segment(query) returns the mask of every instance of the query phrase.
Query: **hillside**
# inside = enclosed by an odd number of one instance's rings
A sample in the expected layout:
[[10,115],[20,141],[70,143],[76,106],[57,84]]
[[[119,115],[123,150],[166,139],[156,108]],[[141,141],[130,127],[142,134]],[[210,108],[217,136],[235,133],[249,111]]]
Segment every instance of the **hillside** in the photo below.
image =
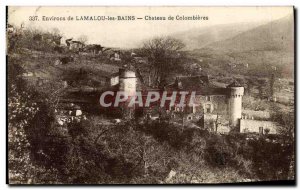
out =
[[288,16],[283,18],[263,25],[241,33],[231,38],[213,43],[206,47],[216,50],[223,51],[243,52],[248,51],[276,51],[293,52],[294,39],[293,30],[294,28],[293,23],[293,19],[292,14]]
[[253,23],[243,23],[225,24],[213,26],[198,28],[193,29],[186,31],[173,34],[172,37],[182,40],[186,45],[186,50],[190,50],[199,49],[204,47],[215,42],[217,42],[225,40],[233,37],[241,33],[256,27],[260,24],[255,22]]
[[238,71],[237,68],[226,69],[226,72],[234,72],[238,74],[263,75],[268,75],[272,70],[283,77],[289,78],[293,78],[294,68],[294,27],[293,23],[294,21],[292,15],[273,21],[241,33],[231,38],[215,42],[193,51],[192,54],[200,59],[208,60],[211,65],[225,68],[225,65],[231,67],[235,65],[248,65],[248,67]]

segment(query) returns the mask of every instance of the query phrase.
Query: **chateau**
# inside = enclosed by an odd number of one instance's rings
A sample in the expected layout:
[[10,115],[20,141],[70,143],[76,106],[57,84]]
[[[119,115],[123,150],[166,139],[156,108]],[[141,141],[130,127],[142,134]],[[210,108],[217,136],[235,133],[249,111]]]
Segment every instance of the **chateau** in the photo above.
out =
[[[204,128],[210,131],[221,133],[228,133],[232,131],[243,133],[278,134],[278,123],[270,121],[270,113],[261,113],[261,111],[245,110],[242,107],[244,91],[244,87],[235,81],[225,87],[221,87],[214,84],[210,81],[208,76],[178,76],[172,83],[167,85],[162,89],[152,88],[142,83],[137,73],[134,69],[120,68],[118,72],[111,73],[103,78],[104,82],[101,88],[84,88],[69,90],[68,99],[74,98],[79,105],[84,109],[94,112],[95,114],[104,113],[114,118],[134,118],[139,121],[149,121],[165,119],[176,124],[192,126]],[[119,96],[121,91],[132,97],[142,97],[142,102],[136,101],[132,104],[132,98],[128,98],[128,101]],[[181,99],[183,93],[186,93],[185,106],[182,106]],[[105,94],[104,102],[106,106],[101,106],[101,97]],[[171,97],[176,94],[174,104],[171,104]],[[151,95],[158,94],[159,98],[156,99]],[[123,99],[115,104],[116,99]],[[147,102],[150,98],[151,103]],[[165,101],[163,97],[167,97]]]
[[174,121],[183,121],[184,123],[193,122],[197,122],[210,129],[210,130],[228,132],[232,129],[239,127],[240,120],[242,117],[242,98],[244,94],[244,88],[236,82],[232,83],[225,88],[216,86],[210,83],[208,76],[183,76],[177,77],[173,83],[166,86],[162,89],[153,89],[145,86],[140,83],[135,71],[127,69],[120,69],[118,74],[115,73],[111,75],[110,81],[110,89],[113,91],[123,91],[130,95],[136,94],[136,92],[141,92],[143,97],[148,96],[144,93],[151,91],[157,91],[178,92],[182,91],[191,92],[195,92],[195,97],[189,97],[194,99],[194,103],[191,107],[187,106],[183,107],[179,106],[178,101],[172,106],[167,104],[163,107],[160,107],[159,104],[154,104],[148,108],[136,106],[133,111],[135,116],[140,117],[146,117],[154,119],[161,117],[169,116]]

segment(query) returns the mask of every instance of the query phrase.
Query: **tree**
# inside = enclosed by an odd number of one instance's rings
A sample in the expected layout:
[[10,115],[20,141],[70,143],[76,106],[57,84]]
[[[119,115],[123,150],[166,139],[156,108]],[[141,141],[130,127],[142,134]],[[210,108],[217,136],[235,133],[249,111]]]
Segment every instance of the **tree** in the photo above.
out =
[[153,71],[154,85],[158,86],[163,85],[164,82],[170,72],[174,69],[179,66],[180,58],[182,55],[178,52],[181,50],[185,47],[185,44],[179,40],[174,38],[168,37],[158,37],[151,39],[144,42],[141,49],[142,54],[143,54],[148,57],[150,66],[150,70]]
[[278,122],[280,125],[278,129],[279,133],[290,138],[285,139],[288,140],[292,142],[294,141],[294,132],[295,128],[294,123],[294,112],[292,111],[288,112],[284,111],[276,111],[274,115],[272,116],[274,121]]
[[[223,120],[227,120],[229,119],[228,116],[227,111],[228,109],[226,104],[222,103],[221,104],[222,100],[216,100],[221,103],[217,104],[219,105],[215,104],[214,103],[214,107],[213,114],[217,116],[216,117],[213,122],[214,122],[215,128],[215,132],[218,132],[218,129],[220,125],[221,125]],[[217,97],[213,97],[216,99],[217,99]]]
[[257,82],[258,84],[259,98],[262,99],[266,96],[266,91],[267,81],[264,79],[258,79]]
[[[33,135],[37,135],[37,133],[32,133],[28,132],[33,128],[32,123],[37,118],[41,118],[43,117],[39,114],[48,110],[42,108],[42,104],[39,100],[40,98],[33,89],[26,85],[22,78],[17,77],[25,70],[18,64],[15,64],[13,59],[10,59],[10,63],[8,66],[8,79],[9,83],[8,88],[8,98],[7,102],[8,106],[8,169],[9,181],[10,184],[20,184],[43,183],[49,184],[54,183],[59,183],[59,181],[56,177],[58,174],[57,170],[52,166],[48,167],[38,164],[34,158],[37,152],[33,152]],[[44,123],[38,126],[39,129],[45,125]]]
[[265,128],[264,131],[266,135],[269,134],[270,130],[269,128]]
[[270,77],[270,97],[272,97],[273,99],[274,93],[274,87],[275,79],[275,75],[273,72]]
[[79,41],[84,44],[86,44],[88,40],[88,37],[86,35],[82,35],[78,37],[78,41]]
[[55,36],[61,36],[61,33],[59,29],[57,28],[53,28],[51,32],[52,35]]

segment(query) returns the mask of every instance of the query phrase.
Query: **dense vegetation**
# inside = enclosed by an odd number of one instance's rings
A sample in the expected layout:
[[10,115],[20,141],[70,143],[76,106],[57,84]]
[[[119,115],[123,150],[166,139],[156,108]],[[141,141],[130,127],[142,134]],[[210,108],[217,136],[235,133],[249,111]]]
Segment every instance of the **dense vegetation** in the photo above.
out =
[[291,178],[290,166],[294,149],[293,142],[283,138],[269,136],[254,136],[250,138],[240,134],[221,135],[198,129],[175,126],[164,122],[159,122],[141,126],[132,121],[123,125],[107,126],[97,126],[93,120],[88,120],[70,123],[65,126],[59,126],[55,120],[54,113],[47,101],[40,101],[45,98],[40,96],[19,80],[15,84],[13,75],[9,74],[10,83],[8,100],[9,112],[9,174],[12,183],[128,183],[159,183],[164,181],[171,170],[175,171],[179,174],[172,182],[178,183],[195,181],[200,182],[231,182],[251,180],[274,180]]

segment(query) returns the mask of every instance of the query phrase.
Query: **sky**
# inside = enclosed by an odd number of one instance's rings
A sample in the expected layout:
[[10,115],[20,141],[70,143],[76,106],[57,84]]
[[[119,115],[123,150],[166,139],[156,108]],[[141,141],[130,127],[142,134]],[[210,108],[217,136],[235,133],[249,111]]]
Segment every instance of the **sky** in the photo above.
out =
[[[223,24],[242,23],[249,23],[253,22],[264,23],[279,19],[293,13],[293,7],[203,7],[113,7],[61,7],[8,7],[8,23],[19,26],[23,23],[26,28],[35,28],[46,31],[51,31],[57,27],[66,38],[71,38],[75,39],[83,35],[87,35],[89,44],[100,44],[106,47],[135,48],[139,46],[143,40],[158,36],[167,35],[192,29],[206,27]],[[135,16],[135,18],[142,18],[144,19],[126,20],[84,21],[80,20],[76,20],[76,17],[80,18],[82,16],[108,16],[112,17],[123,16]],[[176,20],[176,15],[181,16],[189,16],[198,15],[201,17],[208,17],[208,20]],[[173,16],[175,20],[145,20],[145,16],[151,16],[166,17]],[[43,21],[43,16],[48,17],[65,17],[66,21]],[[38,16],[39,20],[32,21],[32,16]],[[75,19],[71,21],[66,20],[70,16]]]

